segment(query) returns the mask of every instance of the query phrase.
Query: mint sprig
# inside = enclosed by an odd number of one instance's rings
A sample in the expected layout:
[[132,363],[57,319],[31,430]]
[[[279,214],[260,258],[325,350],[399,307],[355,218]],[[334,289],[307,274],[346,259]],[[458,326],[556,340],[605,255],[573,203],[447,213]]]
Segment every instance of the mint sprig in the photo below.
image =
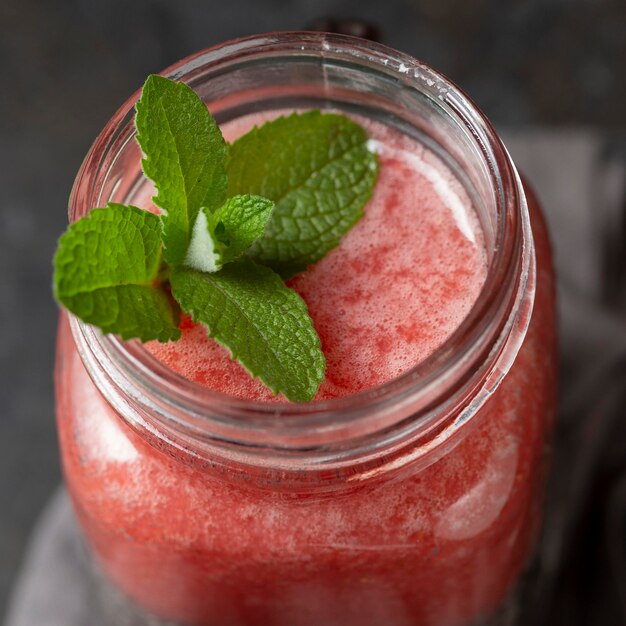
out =
[[188,86],[157,76],[149,76],[137,106],[137,139],[144,153],[142,168],[158,190],[154,200],[163,212],[158,216],[138,208],[112,203],[75,222],[60,239],[54,262],[56,299],[84,321],[127,339],[170,341],[179,338],[178,320],[181,309],[202,325],[254,376],[258,376],[273,392],[298,402],[312,400],[324,377],[325,358],[304,301],[284,284],[277,272],[286,277],[303,270],[323,257],[359,219],[377,178],[377,158],[367,150],[363,128],[341,115],[312,112],[276,119],[238,139],[229,151],[218,127],[201,99]]

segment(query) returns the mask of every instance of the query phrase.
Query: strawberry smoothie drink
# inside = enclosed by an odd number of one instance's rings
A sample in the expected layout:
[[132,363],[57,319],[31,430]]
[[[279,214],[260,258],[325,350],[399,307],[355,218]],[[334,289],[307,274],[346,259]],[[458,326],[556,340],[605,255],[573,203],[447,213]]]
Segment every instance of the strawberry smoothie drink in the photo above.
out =
[[[489,124],[463,94],[430,68],[392,50],[355,39],[310,33],[273,35],[235,42],[200,54],[167,71],[191,84],[208,104],[229,141],[267,120],[295,109],[319,108],[342,111],[360,121],[379,160],[379,178],[363,218],[323,260],[288,282],[306,301],[327,361],[326,376],[313,402],[295,405],[275,396],[187,317],[181,321],[182,339],[173,343],[125,344],[63,314],[59,328],[57,371],[58,423],[66,483],[97,567],[133,602],[155,616],[189,626],[289,625],[460,626],[498,622],[532,553],[538,533],[555,397],[555,344],[552,271],[546,233],[536,200],[522,185],[507,154]],[[135,97],[116,114],[94,145],[79,174],[70,203],[71,220],[111,200],[149,208],[152,189],[139,170],[140,155],[128,123]]]

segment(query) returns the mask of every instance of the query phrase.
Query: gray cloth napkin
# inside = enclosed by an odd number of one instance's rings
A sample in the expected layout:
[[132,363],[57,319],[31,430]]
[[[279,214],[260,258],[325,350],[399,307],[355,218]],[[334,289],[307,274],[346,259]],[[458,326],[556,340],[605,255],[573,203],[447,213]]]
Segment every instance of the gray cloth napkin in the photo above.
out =
[[[615,306],[623,296],[624,275],[609,276],[606,261],[611,246],[625,244],[610,238],[623,225],[626,184],[624,163],[609,153],[602,135],[576,130],[529,130],[502,133],[516,164],[538,192],[550,226],[558,275],[562,362],[562,401],[546,526],[537,563],[531,574],[520,624],[613,625],[626,618],[626,447],[614,429],[621,427],[626,385],[626,312]],[[160,623],[133,612],[117,592],[101,582],[88,561],[65,492],[61,489],[52,499],[34,531],[10,604],[5,626],[130,626]],[[578,588],[588,579],[605,581],[598,590],[582,600]],[[605,481],[610,476],[599,501],[595,496],[598,480]],[[580,549],[581,541],[591,546],[592,558]],[[588,531],[599,526],[601,530],[591,538]],[[613,292],[607,294],[607,280]]]

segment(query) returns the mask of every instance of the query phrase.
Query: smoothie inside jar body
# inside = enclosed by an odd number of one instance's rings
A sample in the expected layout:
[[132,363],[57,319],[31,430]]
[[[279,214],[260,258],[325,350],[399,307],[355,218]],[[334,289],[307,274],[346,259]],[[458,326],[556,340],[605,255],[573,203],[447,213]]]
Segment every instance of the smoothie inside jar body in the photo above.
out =
[[[467,192],[444,162],[421,143],[382,123],[358,117],[369,137],[368,147],[378,154],[380,170],[372,198],[366,206],[364,216],[343,238],[340,245],[319,262],[286,283],[304,298],[320,338],[327,363],[325,378],[315,399],[323,400],[361,392],[385,383],[412,368],[434,352],[458,327],[477,299],[487,274],[487,257],[480,225]],[[148,350],[171,369],[193,381],[238,398],[267,401],[282,401],[231,359],[227,350],[208,337],[203,327],[184,320],[182,340],[168,344],[148,343]],[[271,112],[245,116],[221,126],[225,139],[232,141],[252,128],[286,112]]]
[[[424,468],[403,473],[391,480],[350,475],[334,490],[319,493],[309,484],[278,485],[279,479],[260,488],[241,468],[234,482],[218,467],[188,463],[182,451],[164,453],[130,429],[94,388],[73,345],[59,350],[65,361],[60,369],[59,424],[65,474],[82,525],[103,569],[125,594],[152,613],[189,626],[293,626],[333,625],[468,626],[497,607],[514,583],[527,558],[537,520],[537,484],[544,409],[543,370],[533,370],[534,350],[530,342],[468,436]],[[358,393],[397,377],[432,354],[457,328],[478,298],[487,274],[487,248],[470,197],[450,168],[421,142],[377,121],[361,120],[380,159],[380,176],[363,218],[321,262],[288,282],[306,301],[327,358],[326,378],[315,399],[328,399]],[[161,362],[188,379],[234,397],[283,403],[229,357],[228,351],[207,337],[204,327],[185,321],[182,340],[170,344],[149,343],[146,348]],[[222,127],[228,141],[277,113],[244,116]],[[132,203],[148,208],[151,191],[146,184]],[[524,388],[532,406],[520,404]],[[61,333],[60,346],[69,340],[68,329]]]

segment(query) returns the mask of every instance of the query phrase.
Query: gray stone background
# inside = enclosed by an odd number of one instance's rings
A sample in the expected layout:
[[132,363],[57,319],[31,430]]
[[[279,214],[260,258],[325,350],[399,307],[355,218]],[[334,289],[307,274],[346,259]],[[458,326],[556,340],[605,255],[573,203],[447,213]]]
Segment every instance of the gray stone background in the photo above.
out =
[[218,2],[195,0],[0,0],[0,405],[3,409],[0,425],[0,617],[33,522],[60,479],[54,427],[52,378],[56,309],[50,294],[50,262],[57,237],[66,225],[66,204],[73,178],[91,142],[118,106],[144,81],[144,77],[197,50],[233,37],[265,31],[304,28],[326,17],[362,19],[378,26],[382,41],[426,60],[466,89],[499,128],[580,127],[604,132],[606,148],[626,154],[626,3],[622,0],[529,0],[511,3],[497,0],[317,0],[222,0]]

